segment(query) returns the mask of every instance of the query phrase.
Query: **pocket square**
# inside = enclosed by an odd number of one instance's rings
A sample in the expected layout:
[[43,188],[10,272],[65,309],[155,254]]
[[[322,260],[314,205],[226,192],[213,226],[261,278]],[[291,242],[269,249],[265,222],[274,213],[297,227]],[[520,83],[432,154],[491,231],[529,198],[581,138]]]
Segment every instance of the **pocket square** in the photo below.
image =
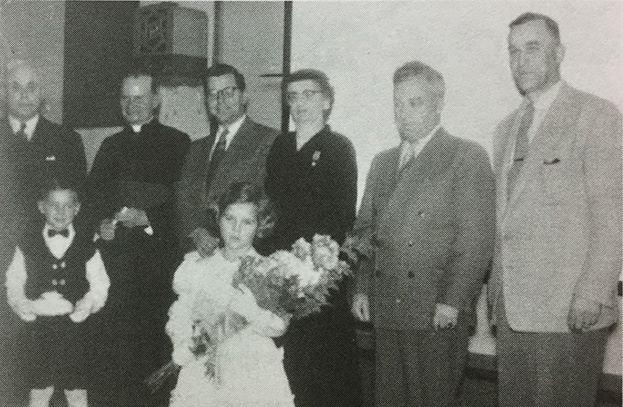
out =
[[51,156],[47,156],[45,159],[45,161],[56,161],[56,157],[53,155],[49,155]]
[[543,162],[543,164],[547,165],[551,165],[556,164],[560,162],[560,160],[561,159],[555,158],[551,160],[545,159]]

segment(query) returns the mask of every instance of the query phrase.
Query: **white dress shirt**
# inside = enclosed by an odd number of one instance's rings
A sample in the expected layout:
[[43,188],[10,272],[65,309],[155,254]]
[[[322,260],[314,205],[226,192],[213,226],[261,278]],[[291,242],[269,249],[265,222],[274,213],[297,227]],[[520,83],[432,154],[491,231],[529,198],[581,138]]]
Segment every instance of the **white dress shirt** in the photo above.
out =
[[225,137],[226,137],[226,150],[228,149],[233,139],[239,130],[243,123],[246,118],[246,114],[243,114],[240,118],[229,126],[225,126],[219,125],[215,139],[210,152],[210,160],[212,156],[218,142],[225,131],[228,130],[228,132]]
[[[562,85],[562,81],[559,81],[553,85],[532,102],[535,109],[533,120],[528,132],[528,138],[530,142],[532,141],[541,124],[553,102],[556,98]],[[522,107],[530,101],[525,100]]]
[[17,134],[21,129],[23,123],[27,124],[26,125],[24,132],[26,135],[29,142],[32,138],[40,117],[38,113],[36,115],[24,122],[10,115],[9,116],[9,122],[14,134]]
[[[86,278],[89,284],[89,291],[85,294],[84,298],[89,298],[92,302],[92,312],[96,312],[103,307],[107,299],[110,281],[100,254],[98,250],[86,263]],[[27,273],[24,256],[18,246],[14,253],[13,259],[6,273],[6,281],[7,295],[9,304],[13,306],[22,302],[29,301],[25,295],[25,286],[27,278]],[[69,233],[68,238],[58,234],[53,237],[48,236],[49,225],[46,225],[42,232],[45,243],[52,255],[58,259],[62,258],[72,243],[76,234],[72,224],[68,227]]]
[[441,127],[441,124],[438,124],[426,137],[419,139],[414,142],[410,142],[406,140],[402,141],[400,154],[399,165],[399,169],[402,169],[410,160],[414,159],[419,155],[426,145],[432,138]]

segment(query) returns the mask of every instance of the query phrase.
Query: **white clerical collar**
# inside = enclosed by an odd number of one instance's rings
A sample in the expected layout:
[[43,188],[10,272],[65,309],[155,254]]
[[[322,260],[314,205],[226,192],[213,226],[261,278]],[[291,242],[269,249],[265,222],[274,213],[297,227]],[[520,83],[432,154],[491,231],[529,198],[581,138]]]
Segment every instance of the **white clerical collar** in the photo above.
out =
[[35,130],[39,120],[40,116],[41,115],[37,114],[36,115],[24,122],[18,119],[11,115],[9,115],[9,122],[12,129],[15,134],[21,130],[22,122],[26,124],[24,131],[29,141],[32,139]]
[[526,97],[523,104],[527,104],[531,102],[533,103],[535,110],[547,111],[557,97],[563,82],[564,81],[560,80],[557,82],[544,92],[533,100]]
[[139,124],[132,124],[130,125],[134,133],[140,133],[142,129],[143,126],[151,122],[154,118],[152,115],[145,123]]
[[226,128],[228,131],[226,134],[226,148],[228,148],[235,135],[236,135],[246,118],[246,114],[243,114],[240,118],[230,125],[226,126],[219,125],[218,132],[218,138],[220,138]]

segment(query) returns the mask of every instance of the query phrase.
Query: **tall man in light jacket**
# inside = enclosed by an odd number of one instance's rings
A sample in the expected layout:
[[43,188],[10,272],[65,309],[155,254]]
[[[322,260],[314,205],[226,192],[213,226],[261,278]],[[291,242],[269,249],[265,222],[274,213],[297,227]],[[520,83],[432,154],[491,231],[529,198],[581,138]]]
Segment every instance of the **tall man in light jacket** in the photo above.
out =
[[376,407],[410,406],[435,407],[451,407],[457,404],[459,386],[467,355],[468,329],[473,316],[473,302],[480,290],[486,270],[491,260],[494,236],[494,181],[489,159],[483,148],[474,143],[450,135],[440,125],[445,90],[443,78],[439,72],[419,61],[404,64],[394,73],[394,107],[395,121],[402,141],[401,145],[380,153],[373,159],[354,232],[375,246],[373,261],[364,262],[357,275],[357,291],[353,303],[353,314],[362,321],[372,320],[376,337]]
[[621,266],[621,114],[611,103],[571,87],[560,79],[560,67],[564,54],[557,23],[547,16],[527,12],[511,22],[508,40],[511,70],[517,88],[524,99],[520,106],[499,124],[494,137],[494,170],[497,182],[497,236],[489,299],[497,325],[497,340],[500,406],[594,406],[598,380],[601,370],[608,327],[617,319],[616,288]]

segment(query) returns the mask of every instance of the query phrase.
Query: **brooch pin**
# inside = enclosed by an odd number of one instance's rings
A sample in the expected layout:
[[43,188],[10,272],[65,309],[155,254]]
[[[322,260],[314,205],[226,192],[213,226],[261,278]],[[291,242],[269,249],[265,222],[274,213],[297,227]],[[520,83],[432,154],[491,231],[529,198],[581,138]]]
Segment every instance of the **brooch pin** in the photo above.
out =
[[316,166],[319,159],[321,155],[321,151],[315,151],[312,156],[312,166]]

